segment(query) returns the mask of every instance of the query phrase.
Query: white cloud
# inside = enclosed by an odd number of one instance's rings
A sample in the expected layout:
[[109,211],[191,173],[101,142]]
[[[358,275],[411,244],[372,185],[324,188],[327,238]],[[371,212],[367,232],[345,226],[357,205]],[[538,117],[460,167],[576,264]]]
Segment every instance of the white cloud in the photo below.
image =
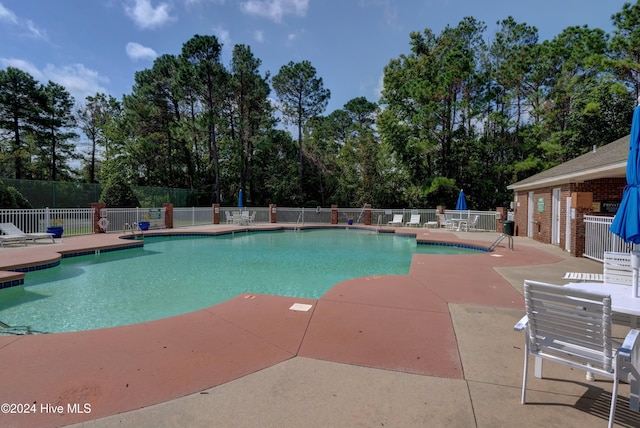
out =
[[213,32],[216,36],[221,44],[227,47],[231,46],[232,41],[229,30],[220,25],[217,25],[213,30]]
[[185,5],[188,7],[192,5],[202,3],[207,1],[215,4],[222,5],[225,3],[225,0],[184,0]]
[[17,17],[14,13],[5,7],[0,2],[0,22],[6,22],[17,26],[26,31],[28,36],[38,39],[47,40],[48,38],[46,32],[37,27],[31,20],[22,20]]
[[157,7],[153,7],[150,0],[133,0],[133,4],[130,2],[124,6],[126,14],[134,21],[136,25],[142,29],[151,29],[159,27],[174,19],[170,14],[170,4],[166,3],[160,3]]
[[18,24],[18,20],[16,15],[11,11],[7,9],[0,2],[0,21],[5,21],[14,24]]
[[301,16],[305,16],[309,6],[309,0],[246,0],[241,3],[241,10],[247,14],[262,16],[277,22],[281,22],[284,15],[288,15],[291,14]]
[[41,81],[44,77],[41,71],[34,65],[27,61],[19,59],[13,58],[0,58],[0,62],[4,68],[11,67],[19,69],[30,74],[35,80]]
[[41,70],[30,62],[14,58],[0,58],[0,63],[5,67],[12,66],[28,73],[41,84],[45,84],[50,80],[65,87],[68,92],[74,97],[76,101],[82,101],[89,95],[94,95],[98,92],[109,93],[102,85],[109,82],[109,79],[90,69],[81,64],[75,64],[59,67],[48,63],[45,68]]
[[287,46],[292,46],[296,39],[297,39],[297,35],[294,33],[289,33],[287,36]]
[[255,41],[259,43],[263,43],[264,41],[264,35],[263,31],[259,30],[255,30],[254,33],[253,37]]
[[28,31],[29,35],[37,39],[48,40],[48,35],[47,37],[46,31],[42,30],[35,25],[31,20],[27,20],[25,23],[26,28]]
[[101,84],[110,82],[108,78],[100,75],[97,71],[86,68],[83,64],[74,64],[61,67],[58,67],[48,63],[43,72],[47,80],[51,80],[65,87],[74,98],[78,101],[84,100],[89,95],[94,95],[98,92],[108,93],[107,89],[101,86]]
[[156,51],[151,48],[147,47],[135,42],[129,42],[126,46],[126,52],[130,59],[135,60],[154,60],[158,55]]

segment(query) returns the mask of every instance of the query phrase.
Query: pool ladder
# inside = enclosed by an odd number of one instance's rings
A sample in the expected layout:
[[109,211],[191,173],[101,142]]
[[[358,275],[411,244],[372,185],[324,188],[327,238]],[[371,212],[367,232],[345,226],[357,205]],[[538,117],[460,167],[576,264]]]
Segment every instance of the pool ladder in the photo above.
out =
[[513,237],[510,235],[503,233],[498,236],[498,237],[492,244],[489,248],[489,251],[493,251],[498,245],[505,237],[508,238],[508,245],[509,249],[513,250]]
[[300,230],[301,228],[300,224],[304,225],[304,211],[305,210],[301,211],[296,222],[296,224],[294,227],[294,232],[296,232]]
[[141,228],[140,230],[138,223],[134,222],[130,224],[129,223],[125,223],[123,229],[123,233],[125,233],[129,230],[134,236],[136,235],[136,231],[139,231],[141,236],[144,237],[144,233],[143,232]]

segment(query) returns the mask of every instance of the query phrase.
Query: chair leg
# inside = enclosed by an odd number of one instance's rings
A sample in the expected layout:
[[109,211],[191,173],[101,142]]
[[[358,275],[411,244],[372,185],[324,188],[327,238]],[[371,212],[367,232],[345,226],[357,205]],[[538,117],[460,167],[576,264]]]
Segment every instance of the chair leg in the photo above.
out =
[[613,428],[615,417],[615,411],[617,399],[618,387],[619,382],[618,375],[618,370],[616,369],[614,374],[615,374],[612,392],[611,405],[608,426],[608,428]]
[[528,343],[525,339],[524,361],[523,375],[522,386],[521,400],[521,404],[525,404],[526,400],[526,390],[527,382],[528,364],[529,352]]
[[[640,411],[640,374],[633,363],[628,365],[626,360],[622,359],[622,361],[618,360],[618,369],[624,381],[628,382],[630,389],[630,409],[636,412]],[[632,361],[636,360],[632,355]]]
[[543,359],[537,356],[535,358],[535,367],[534,374],[535,372],[535,377],[540,379],[542,378],[543,364]]

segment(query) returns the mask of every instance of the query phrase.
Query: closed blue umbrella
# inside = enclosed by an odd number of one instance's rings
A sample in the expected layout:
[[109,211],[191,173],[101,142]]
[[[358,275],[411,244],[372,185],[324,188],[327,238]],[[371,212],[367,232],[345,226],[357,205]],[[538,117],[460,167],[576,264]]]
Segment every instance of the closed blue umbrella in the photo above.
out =
[[640,176],[639,154],[640,146],[640,105],[634,109],[631,128],[629,146],[629,150],[626,173],[627,185],[625,186],[621,202],[614,219],[610,227],[610,231],[619,236],[627,243],[640,243]]
[[243,194],[242,189],[239,190],[238,199],[238,208],[241,209],[243,208]]
[[465,195],[463,190],[461,190],[459,194],[458,199],[456,205],[456,210],[466,210],[468,209],[467,206]]

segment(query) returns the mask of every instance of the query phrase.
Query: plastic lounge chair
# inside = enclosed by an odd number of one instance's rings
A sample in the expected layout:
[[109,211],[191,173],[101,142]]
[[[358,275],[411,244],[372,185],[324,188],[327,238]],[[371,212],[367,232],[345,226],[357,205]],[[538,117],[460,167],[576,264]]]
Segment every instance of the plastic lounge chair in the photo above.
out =
[[5,243],[21,243],[26,246],[26,240],[27,238],[23,235],[4,234],[0,234],[0,246],[2,246],[3,247]]
[[401,214],[394,214],[394,216],[392,220],[388,222],[388,225],[393,226],[402,226],[403,222],[403,215]]
[[525,405],[529,356],[536,356],[535,373],[536,378],[542,378],[542,362],[546,360],[561,364],[612,379],[613,385],[608,427],[613,427],[619,380],[628,381],[630,385],[630,404],[632,409],[637,410],[639,385],[637,368],[633,366],[631,356],[637,352],[639,330],[631,330],[627,335],[622,345],[616,349],[611,337],[611,299],[609,295],[593,293],[527,280],[524,284],[526,315],[513,327],[517,331],[525,331],[524,364],[521,403]]
[[0,230],[6,235],[13,236],[21,236],[25,238],[25,241],[30,240],[35,243],[36,239],[51,239],[52,242],[55,243],[54,234],[50,233],[25,233],[17,227],[12,223],[0,223]]
[[229,224],[233,224],[233,221],[234,219],[232,215],[229,211],[225,211],[225,215],[226,223]]
[[404,225],[407,226],[411,227],[416,226],[416,227],[420,226],[420,215],[418,214],[412,214],[409,221]]

